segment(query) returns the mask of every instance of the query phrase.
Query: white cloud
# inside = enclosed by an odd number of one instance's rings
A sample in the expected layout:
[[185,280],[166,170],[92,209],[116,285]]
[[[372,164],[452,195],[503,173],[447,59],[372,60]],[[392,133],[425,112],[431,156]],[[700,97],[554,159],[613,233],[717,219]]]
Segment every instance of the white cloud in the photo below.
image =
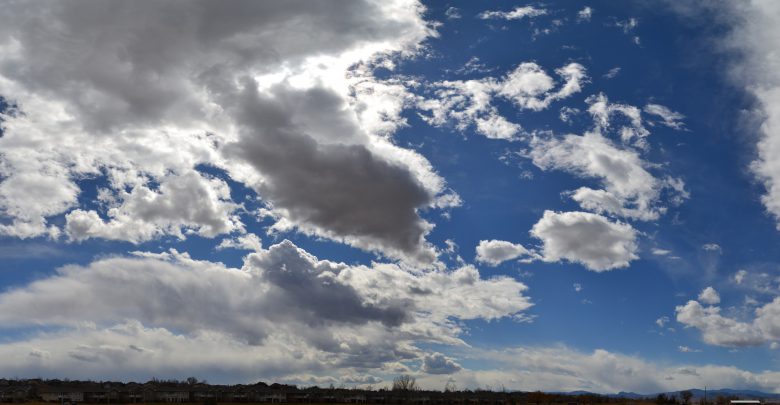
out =
[[666,256],[670,254],[671,252],[670,250],[656,248],[652,249],[652,255],[662,256]]
[[138,185],[129,192],[118,190],[114,196],[110,190],[102,189],[108,197],[106,203],[108,221],[104,221],[96,211],[73,210],[66,215],[65,231],[69,238],[76,241],[97,237],[112,240],[123,240],[137,243],[146,241],[163,234],[167,234],[185,238],[181,228],[190,229],[201,236],[212,237],[242,229],[242,224],[235,212],[238,206],[230,200],[230,189],[224,181],[205,177],[194,170],[181,175],[161,177],[158,190],[153,190],[145,185]]
[[561,137],[543,136],[535,136],[531,141],[529,155],[535,165],[543,170],[558,169],[583,177],[601,179],[605,190],[596,190],[586,187],[582,187],[572,193],[572,198],[585,209],[597,212],[643,220],[657,219],[666,209],[657,206],[661,190],[669,184],[656,178],[644,167],[649,165],[644,162],[636,151],[619,148],[598,132],[588,132],[581,136],[572,134]]
[[717,381],[724,386],[773,392],[780,383],[780,373],[773,371],[763,371],[755,372],[734,367],[715,364],[699,364],[656,362],[633,355],[628,355],[602,349],[587,352],[560,345],[556,346],[539,346],[515,347],[493,350],[483,350],[475,349],[465,354],[472,358],[479,358],[484,365],[478,369],[465,369],[450,375],[437,376],[433,375],[422,376],[417,380],[424,386],[441,389],[448,379],[455,380],[460,388],[472,388],[490,386],[505,386],[508,390],[531,391],[570,391],[581,390],[605,394],[623,391],[649,394],[659,392],[678,391],[706,385],[710,381]]
[[663,316],[659,318],[654,322],[661,328],[664,328],[666,324],[670,321],[670,318],[666,316]]
[[217,250],[234,249],[258,252],[262,250],[262,243],[259,237],[254,234],[244,234],[246,235],[241,235],[231,238],[224,238],[216,248]]
[[599,132],[607,132],[611,128],[614,117],[619,114],[629,121],[623,125],[618,129],[618,133],[622,141],[627,144],[632,144],[641,148],[647,148],[647,142],[645,138],[651,134],[644,126],[642,122],[641,111],[638,107],[625,104],[614,103],[610,103],[606,95],[602,93],[589,97],[586,101],[589,105],[588,111],[593,117]]
[[698,300],[706,304],[712,305],[716,305],[720,303],[720,297],[717,291],[713,287],[709,286],[704,289],[698,296]]
[[701,331],[703,341],[708,344],[722,346],[752,346],[764,343],[767,339],[756,325],[735,320],[721,315],[720,308],[715,306],[703,307],[699,302],[691,300],[687,304],[676,307],[676,320],[688,327],[693,327]]
[[529,5],[527,6],[520,6],[511,11],[485,11],[479,14],[479,18],[484,19],[493,19],[516,20],[527,18],[532,18],[547,14],[547,10],[543,9],[538,9]]
[[727,2],[683,4],[669,3],[672,7],[694,18],[700,18],[702,8],[722,18],[731,28],[726,35],[718,39],[722,49],[726,49],[732,55],[740,55],[733,58],[731,66],[725,73],[737,84],[753,95],[758,102],[755,114],[760,120],[759,130],[761,135],[756,143],[757,156],[750,167],[758,180],[763,183],[766,191],[761,200],[767,210],[774,218],[780,230],[780,150],[780,54],[776,51],[780,46],[780,4],[771,0],[755,0],[737,3]]
[[559,119],[563,122],[568,124],[572,124],[574,115],[575,116],[581,113],[578,108],[574,108],[565,106],[560,109],[559,114]]
[[577,292],[581,292],[582,290],[582,285],[579,283],[575,283],[574,282],[573,287],[576,293]]
[[608,79],[611,79],[615,77],[620,73],[621,69],[621,67],[615,67],[611,69],[605,74],[604,73],[604,77]]
[[[424,39],[436,34],[422,18],[424,8],[414,0],[376,2],[367,0],[336,8],[329,2],[287,1],[282,5],[242,0],[226,11],[202,1],[171,4],[148,2],[122,4],[118,8],[90,2],[38,4],[13,3],[0,11],[0,92],[23,112],[3,114],[4,135],[0,140],[0,213],[3,217],[0,234],[28,237],[60,234],[60,229],[48,222],[54,216],[67,214],[66,232],[73,241],[93,237],[125,240],[136,243],[163,236],[185,237],[189,232],[209,237],[242,231],[243,226],[225,180],[202,175],[200,167],[209,167],[258,192],[278,220],[276,229],[299,230],[391,256],[421,262],[433,261],[435,253],[424,237],[433,226],[416,214],[419,208],[440,207],[458,201],[422,154],[393,145],[389,134],[406,124],[399,113],[412,99],[397,79],[379,80],[373,77],[372,66],[392,67],[392,54],[401,57],[415,53]],[[106,181],[99,194],[99,209],[78,203],[84,179]],[[367,172],[376,178],[354,203],[343,194],[360,184]],[[335,172],[329,187],[305,192],[311,178]]]
[[587,6],[577,12],[577,21],[580,22],[585,21],[589,22],[592,18],[593,10],[591,7]]
[[430,115],[422,115],[422,119],[431,125],[442,126],[452,122],[457,130],[462,131],[474,126],[477,132],[489,138],[512,140],[517,139],[522,130],[520,125],[509,121],[499,114],[498,110],[492,103],[493,97],[500,97],[512,101],[518,108],[538,111],[548,108],[552,102],[566,98],[582,90],[582,85],[588,81],[585,69],[581,64],[571,63],[555,70],[556,74],[564,80],[556,90],[555,86],[559,84],[538,65],[532,62],[524,62],[504,77],[499,79],[488,77],[480,79],[435,82],[429,86],[433,89],[433,98],[420,98],[416,105],[419,110],[429,112]]
[[693,349],[687,346],[686,346],[680,345],[682,346],[678,346],[678,351],[684,353],[696,353],[701,352],[701,350]]
[[[330,375],[354,372],[355,368],[380,370],[388,364],[421,359],[431,373],[452,372],[460,367],[453,359],[434,354],[428,355],[416,345],[421,342],[462,346],[463,325],[458,320],[518,317],[531,306],[522,283],[507,277],[483,279],[474,267],[466,266],[452,270],[408,271],[395,264],[375,264],[371,267],[353,266],[319,260],[287,241],[248,255],[241,270],[194,259],[175,251],[160,254],[138,253],[133,257],[102,258],[86,266],[65,266],[55,275],[0,294],[0,322],[6,327],[25,326],[40,331],[27,334],[23,340],[0,343],[0,353],[11,354],[26,346],[22,355],[5,356],[0,371],[8,375],[37,368],[54,374],[79,367],[72,376],[117,375],[116,362],[124,363],[123,375],[165,373],[223,372],[240,379],[280,377],[305,371]],[[27,356],[31,349],[50,354],[41,365],[42,356]],[[250,366],[263,357],[263,367]]]
[[462,17],[458,8],[454,7],[449,7],[445,12],[445,16],[449,19],[459,19]]
[[617,222],[612,222],[600,215],[582,212],[561,212],[545,211],[544,215],[532,228],[531,235],[541,240],[543,244],[543,260],[550,262],[565,260],[581,264],[590,270],[601,272],[621,268],[628,267],[630,262],[638,258],[636,254],[638,248],[636,240],[636,231],[628,224]]
[[516,106],[534,111],[540,111],[546,109],[554,101],[566,98],[582,90],[582,85],[588,81],[585,68],[577,63],[571,63],[555,70],[557,74],[564,79],[564,83],[558,91],[553,91],[556,82],[542,70],[540,66],[532,62],[527,62],[521,64],[498,84],[498,95],[513,101]]
[[496,266],[506,261],[515,259],[523,256],[532,255],[526,248],[519,244],[515,244],[507,241],[497,240],[481,240],[476,248],[476,261],[487,264],[492,266]]
[[715,243],[707,243],[703,245],[702,244],[702,249],[706,251],[716,252],[720,253],[722,251],[721,246]]
[[632,31],[636,28],[637,28],[639,24],[639,20],[634,17],[632,17],[627,20],[622,20],[615,23],[616,26],[622,28],[624,32],[624,33],[628,33]]
[[736,284],[742,284],[745,279],[747,275],[747,271],[743,269],[740,270],[736,272],[733,278]]
[[667,107],[657,104],[648,104],[643,108],[646,113],[660,117],[662,119],[661,124],[673,129],[680,130],[685,128],[684,124],[681,120],[685,118],[684,115],[671,110]]

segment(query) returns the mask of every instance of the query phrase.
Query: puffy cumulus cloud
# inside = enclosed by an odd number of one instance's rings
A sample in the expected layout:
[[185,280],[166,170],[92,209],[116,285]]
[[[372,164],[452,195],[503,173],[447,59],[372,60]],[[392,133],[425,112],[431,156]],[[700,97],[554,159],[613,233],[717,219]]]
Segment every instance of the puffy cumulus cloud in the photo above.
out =
[[421,368],[422,371],[429,374],[452,374],[462,369],[462,367],[454,360],[440,353],[432,353],[424,356]]
[[[405,124],[399,112],[411,98],[397,81],[374,79],[371,66],[393,67],[390,55],[407,55],[416,51],[425,38],[436,34],[422,18],[423,7],[414,0],[382,1],[367,0],[336,8],[329,2],[288,1],[281,3],[238,2],[227,11],[201,1],[127,3],[114,8],[97,1],[68,1],[49,4],[10,3],[0,13],[0,94],[18,107],[3,112],[3,136],[0,140],[0,213],[6,220],[0,227],[1,234],[29,237],[47,234],[56,237],[60,230],[48,221],[53,216],[67,214],[66,234],[75,241],[93,237],[139,242],[163,235],[183,236],[192,232],[208,237],[242,231],[237,204],[231,202],[228,183],[196,172],[202,166],[216,167],[233,180],[255,189],[278,221],[278,229],[296,229],[399,257],[430,263],[435,253],[423,238],[432,226],[420,218],[416,210],[457,204],[457,196],[445,192],[444,182],[420,154],[395,146],[388,135]],[[100,197],[103,210],[79,205],[82,179],[105,178]],[[379,180],[357,193],[369,175]],[[327,182],[310,179],[332,173]],[[265,162],[272,155],[274,165]]]
[[151,239],[162,234],[169,234],[184,238],[182,228],[206,237],[212,237],[242,229],[241,221],[235,213],[237,205],[231,201],[229,186],[222,180],[205,177],[197,172],[191,171],[181,175],[170,175],[162,178],[156,191],[145,185],[140,185],[129,191],[119,190],[116,195],[106,189],[100,194],[106,204],[108,221],[104,221],[96,211],[73,210],[66,215],[65,231],[70,239],[78,241],[96,237],[112,240],[123,240],[137,243]]
[[[461,345],[462,320],[518,317],[533,304],[523,294],[528,287],[509,277],[483,279],[474,267],[466,266],[453,270],[409,271],[396,264],[376,264],[372,267],[347,265],[320,260],[286,241],[248,255],[241,270],[216,263],[194,260],[182,253],[138,253],[130,257],[106,257],[85,266],[70,265],[60,268],[55,275],[0,294],[0,321],[5,328],[26,327],[43,329],[18,342],[0,344],[0,353],[10,353],[26,347],[24,356],[15,355],[0,366],[2,373],[15,373],[43,366],[54,375],[82,363],[79,373],[95,375],[102,370],[113,373],[118,360],[127,365],[128,373],[176,373],[182,370],[219,371],[248,380],[258,374],[278,378],[299,373],[326,370],[323,374],[353,373],[354,369],[383,369],[399,362],[425,361],[425,353],[415,345],[419,342]],[[434,355],[427,360],[431,371],[457,367],[457,362]],[[51,354],[47,357],[26,355],[32,349]],[[251,366],[259,359],[263,359],[263,367]]]
[[699,302],[692,300],[684,305],[676,306],[676,320],[688,327],[693,327],[701,331],[703,341],[708,344],[722,346],[752,346],[764,343],[766,339],[761,330],[752,323],[741,322],[721,315],[719,307],[713,306],[704,307]]
[[636,240],[636,231],[628,224],[617,222],[612,222],[603,216],[591,213],[581,212],[563,212],[545,211],[544,215],[532,228],[531,235],[542,241],[542,260],[550,262],[565,260],[581,264],[591,270],[600,272],[627,267],[631,261],[639,258],[636,254],[638,248]]
[[587,210],[641,220],[656,220],[666,209],[657,205],[663,189],[669,186],[669,182],[657,178],[648,171],[649,164],[642,159],[638,152],[630,149],[622,149],[598,132],[588,132],[581,136],[572,134],[561,137],[540,134],[532,138],[528,154],[534,164],[542,170],[562,170],[581,177],[600,179],[605,189],[597,190],[584,186],[572,192],[571,197]]
[[504,386],[509,390],[532,391],[569,391],[582,390],[605,394],[626,391],[650,394],[658,392],[678,391],[704,385],[708,381],[717,381],[724,386],[774,392],[780,380],[780,373],[773,371],[753,372],[735,367],[714,364],[658,363],[636,356],[599,349],[589,352],[581,351],[565,346],[530,346],[490,350],[474,349],[463,356],[480,359],[482,365],[477,369],[464,369],[451,375],[426,375],[418,377],[418,382],[424,387],[442,388],[448,380],[455,381],[459,388],[476,388],[486,386]]
[[493,19],[516,20],[527,18],[532,18],[547,14],[547,10],[533,7],[533,6],[528,5],[526,6],[520,6],[510,11],[485,11],[479,14],[479,19]]
[[507,241],[497,240],[481,240],[476,248],[476,260],[481,263],[484,263],[492,266],[496,266],[506,261],[532,254],[526,248],[519,244],[515,244]]
[[557,81],[534,62],[524,62],[503,78],[486,77],[479,79],[435,82],[429,86],[433,91],[433,98],[419,97],[416,106],[423,111],[427,111],[429,115],[422,115],[423,120],[434,126],[441,126],[452,122],[457,130],[463,131],[473,126],[477,132],[489,138],[513,140],[518,137],[522,129],[520,125],[511,122],[501,115],[498,110],[492,103],[493,97],[501,97],[514,103],[518,108],[539,111],[548,108],[552,102],[566,98],[580,91],[588,79],[585,68],[577,63],[571,63],[554,71],[563,81],[556,90]]
[[555,71],[565,82],[557,91],[552,91],[555,84],[554,80],[543,71],[536,63],[526,62],[518,66],[515,70],[505,77],[498,94],[513,101],[518,107],[535,111],[540,111],[547,108],[553,101],[566,98],[582,90],[582,85],[588,81],[588,77],[585,68],[577,63],[571,63],[560,68]]
[[716,290],[710,286],[704,289],[698,296],[698,300],[706,304],[715,305],[720,303],[720,296]]
[[720,297],[710,286],[699,295],[699,301],[691,300],[684,305],[676,306],[677,321],[688,327],[692,327],[700,330],[704,342],[714,345],[735,347],[760,345],[767,343],[775,347],[780,339],[780,298],[776,297],[771,301],[762,305],[753,298],[747,297],[744,303],[749,307],[755,307],[752,319],[745,317],[736,318],[722,315],[721,308],[715,305],[720,304]]

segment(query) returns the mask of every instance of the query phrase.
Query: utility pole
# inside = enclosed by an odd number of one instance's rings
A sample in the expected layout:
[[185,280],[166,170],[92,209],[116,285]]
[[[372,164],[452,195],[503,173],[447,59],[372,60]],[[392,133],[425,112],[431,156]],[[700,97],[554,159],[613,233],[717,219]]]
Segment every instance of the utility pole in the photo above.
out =
[[704,405],[708,404],[707,403],[707,387],[705,384],[704,395]]

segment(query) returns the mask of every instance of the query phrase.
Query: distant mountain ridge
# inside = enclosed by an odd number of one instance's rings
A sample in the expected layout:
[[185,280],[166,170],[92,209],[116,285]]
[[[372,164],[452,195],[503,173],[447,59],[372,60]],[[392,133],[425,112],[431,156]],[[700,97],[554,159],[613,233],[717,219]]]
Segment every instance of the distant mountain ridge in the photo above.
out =
[[[660,392],[649,394],[640,394],[632,392],[626,392],[622,391],[614,394],[599,394],[581,390],[566,392],[561,392],[562,394],[573,395],[601,395],[613,398],[624,398],[631,399],[654,398],[661,394],[669,396],[673,395],[679,398],[682,391],[690,391],[693,395],[693,399],[699,399],[704,397],[705,393],[704,389],[690,389],[686,390],[664,392]],[[771,393],[753,390],[723,388],[725,389],[708,389],[706,392],[707,398],[714,398],[718,396],[735,396],[744,399],[776,399],[780,400],[780,394],[775,393]]]

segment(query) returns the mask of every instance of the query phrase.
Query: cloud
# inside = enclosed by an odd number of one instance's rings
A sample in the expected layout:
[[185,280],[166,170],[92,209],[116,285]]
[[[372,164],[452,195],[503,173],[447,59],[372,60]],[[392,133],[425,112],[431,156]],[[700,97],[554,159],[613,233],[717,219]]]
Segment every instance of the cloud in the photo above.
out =
[[547,14],[547,10],[543,9],[538,9],[529,5],[527,6],[519,6],[511,11],[485,11],[479,14],[479,19],[493,19],[516,20],[527,18],[532,18]]
[[669,317],[665,316],[663,316],[659,318],[654,322],[661,328],[664,328],[666,324],[670,321]]
[[757,101],[754,115],[761,121],[758,129],[760,136],[756,143],[757,155],[750,167],[755,176],[764,186],[766,190],[762,198],[762,202],[767,210],[774,218],[780,230],[780,168],[776,163],[780,157],[780,95],[780,58],[776,51],[780,45],[780,5],[773,1],[759,0],[746,3],[716,2],[711,4],[707,2],[697,2],[693,4],[676,4],[669,2],[672,8],[691,18],[699,18],[703,15],[702,10],[715,12],[707,14],[716,17],[727,23],[730,28],[727,33],[716,38],[721,50],[740,57],[731,58],[731,65],[724,70],[724,74],[747,92],[753,95]]
[[702,249],[706,251],[714,252],[718,252],[719,253],[722,251],[721,246],[715,243],[709,243],[702,245]]
[[692,300],[684,305],[676,306],[676,320],[688,327],[693,327],[701,331],[703,341],[708,344],[720,346],[729,346],[733,347],[758,345],[764,343],[766,339],[761,330],[754,324],[742,322],[722,316],[719,307],[714,306],[704,307],[697,301]]
[[422,119],[431,125],[442,126],[452,122],[460,132],[474,126],[477,132],[489,138],[496,139],[514,140],[518,137],[522,129],[520,125],[511,122],[499,114],[498,110],[492,103],[493,98],[500,97],[513,102],[518,108],[538,111],[548,108],[552,102],[566,98],[581,91],[583,84],[587,82],[586,70],[581,64],[571,63],[560,68],[555,71],[563,80],[558,89],[554,87],[559,84],[537,64],[532,62],[526,62],[519,65],[503,78],[486,77],[481,79],[432,82],[430,87],[433,91],[433,97],[427,98],[421,96],[416,105],[419,110],[429,112],[430,115],[421,115]]
[[[0,164],[0,233],[19,237],[58,236],[62,230],[49,222],[52,217],[66,215],[65,234],[73,241],[95,238],[141,242],[165,236],[184,237],[191,233],[206,237],[243,232],[238,204],[230,200],[230,179],[255,190],[278,221],[275,229],[298,230],[390,256],[421,262],[432,262],[435,253],[423,238],[432,226],[418,216],[417,209],[455,205],[458,197],[445,191],[444,181],[421,154],[395,146],[387,135],[406,124],[400,113],[411,97],[398,81],[375,79],[372,66],[392,66],[391,59],[414,54],[423,40],[436,34],[422,18],[424,7],[412,0],[353,2],[347,7],[333,7],[330,2],[291,1],[278,4],[239,1],[229,10],[216,9],[207,2],[122,4],[119,8],[92,1],[36,5],[16,3],[0,10],[0,93],[21,110],[4,112]],[[95,203],[79,200],[87,179],[100,183],[99,198]],[[379,180],[362,194],[336,195],[363,183],[367,173]],[[335,174],[309,193],[303,191],[322,173]],[[275,157],[273,166],[258,160],[262,155]],[[205,176],[203,167],[216,169],[220,176]],[[388,195],[393,196],[391,206],[380,202]]]
[[216,250],[232,249],[252,251],[258,252],[262,250],[262,242],[258,236],[254,234],[245,234],[247,235],[242,235],[232,238],[226,238],[221,241],[219,245],[217,245]]
[[735,283],[739,285],[743,283],[744,280],[747,275],[747,271],[743,269],[739,270],[733,277]]
[[561,170],[586,178],[595,178],[601,180],[604,190],[597,190],[582,186],[570,195],[585,209],[607,214],[642,220],[656,220],[666,209],[657,205],[662,189],[670,186],[669,181],[659,180],[646,169],[647,164],[636,151],[619,148],[598,132],[588,132],[581,136],[572,134],[561,137],[537,135],[531,139],[529,155],[534,165],[543,170]]
[[517,107],[534,111],[540,111],[547,108],[554,101],[566,98],[582,90],[582,85],[588,81],[588,77],[585,68],[577,63],[571,63],[555,70],[556,72],[565,81],[559,90],[553,91],[555,83],[553,79],[544,72],[536,63],[527,62],[521,64],[513,71],[499,84],[498,94],[514,102]]
[[582,290],[583,289],[581,284],[579,283],[575,283],[574,282],[573,287],[576,292],[581,292]]
[[242,159],[263,174],[263,178],[253,185],[284,219],[305,232],[341,240],[367,250],[378,250],[395,257],[410,256],[422,262],[430,262],[436,257],[432,247],[427,245],[424,238],[432,226],[418,216],[417,208],[434,204],[435,196],[403,165],[385,158],[369,146],[371,140],[360,129],[356,122],[348,120],[343,112],[347,105],[333,92],[318,88],[301,91],[286,87],[268,89],[269,96],[250,89],[234,98],[241,100],[236,114],[241,125],[239,142],[225,146],[227,155]]
[[702,291],[698,296],[698,300],[706,304],[712,305],[716,305],[720,303],[720,297],[716,290],[713,287],[709,286]]
[[588,22],[592,19],[593,10],[591,7],[587,6],[577,12],[577,21],[580,22]]
[[632,17],[627,20],[623,20],[619,21],[616,22],[615,25],[623,29],[624,33],[628,33],[632,31],[636,28],[638,27],[639,23],[638,19],[633,17]]
[[[523,294],[528,287],[508,277],[483,279],[474,267],[466,266],[451,270],[409,271],[395,264],[375,264],[371,267],[347,265],[320,260],[286,241],[248,255],[241,270],[216,263],[194,260],[184,253],[138,253],[130,257],[107,257],[83,266],[71,265],[60,268],[57,274],[0,294],[0,322],[7,328],[33,328],[24,340],[2,343],[0,352],[8,353],[21,345],[52,353],[44,369],[56,374],[87,360],[90,364],[78,374],[84,377],[102,370],[114,372],[117,361],[127,364],[127,373],[152,373],[175,370],[202,369],[213,372],[223,366],[244,379],[253,377],[247,361],[233,361],[241,351],[262,357],[267,353],[274,353],[260,370],[267,377],[278,377],[304,370],[352,372],[354,368],[381,369],[387,363],[424,359],[424,352],[415,345],[423,342],[462,346],[463,327],[458,320],[518,317],[533,304]],[[40,367],[27,355],[0,364],[0,371],[7,373]],[[453,369],[457,363],[433,357],[428,360],[431,370],[441,370],[448,365]],[[191,353],[176,361],[166,348],[176,346],[174,353]]]
[[636,231],[628,224],[617,222],[612,222],[600,215],[583,212],[563,212],[545,211],[544,215],[532,228],[531,235],[542,241],[543,260],[550,262],[565,260],[581,264],[590,270],[600,272],[627,267],[631,261],[637,259]]
[[678,351],[682,353],[696,353],[701,352],[701,350],[693,349],[687,346],[678,346]]
[[632,144],[641,148],[647,148],[647,142],[645,138],[651,134],[643,125],[641,114],[641,110],[637,107],[625,104],[615,103],[610,103],[606,95],[601,93],[587,98],[586,101],[589,105],[588,111],[593,117],[599,132],[606,132],[610,130],[612,122],[617,115],[621,116],[628,120],[620,127],[618,132],[623,143]]
[[773,371],[763,371],[755,372],[735,367],[715,364],[700,364],[657,362],[632,355],[601,349],[582,351],[561,345],[544,346],[525,346],[488,350],[476,348],[466,354],[469,358],[480,358],[481,367],[474,369],[465,369],[450,375],[428,375],[419,377],[418,381],[424,386],[440,389],[450,379],[457,382],[459,388],[472,388],[488,386],[505,386],[508,390],[531,391],[539,390],[550,392],[581,390],[606,394],[622,391],[646,394],[683,390],[705,385],[709,381],[717,381],[724,386],[773,392],[780,381],[780,373]]
[[423,356],[423,362],[421,368],[422,371],[429,374],[451,374],[463,369],[460,365],[452,359],[440,353],[435,353],[428,355]]
[[620,72],[622,70],[621,67],[615,67],[611,69],[605,74],[604,73],[604,77],[608,79],[611,79],[617,76]]
[[652,255],[662,256],[666,256],[670,254],[672,252],[669,250],[662,249],[656,248],[652,249]]
[[[97,237],[110,240],[122,240],[137,243],[143,242],[164,234],[173,235],[183,239],[182,229],[188,230],[205,237],[213,237],[243,229],[242,223],[235,212],[239,206],[231,201],[229,186],[222,180],[206,177],[195,171],[190,171],[184,174],[161,177],[157,191],[140,184],[129,192],[119,190],[116,195],[105,197],[108,221],[104,221],[96,211],[73,210],[66,215],[65,233],[72,240],[79,241]],[[104,189],[107,195],[112,192]]]
[[519,244],[515,244],[507,241],[495,240],[481,240],[476,248],[476,259],[478,262],[487,264],[492,266],[496,266],[506,261],[512,260],[517,258],[532,254],[526,248]]
[[454,7],[449,7],[445,12],[445,16],[449,19],[459,19],[462,17],[458,8]]
[[661,124],[673,129],[680,130],[685,128],[684,124],[681,120],[685,118],[685,116],[677,112],[671,110],[667,107],[657,104],[648,104],[643,108],[646,113],[660,117],[662,119]]

